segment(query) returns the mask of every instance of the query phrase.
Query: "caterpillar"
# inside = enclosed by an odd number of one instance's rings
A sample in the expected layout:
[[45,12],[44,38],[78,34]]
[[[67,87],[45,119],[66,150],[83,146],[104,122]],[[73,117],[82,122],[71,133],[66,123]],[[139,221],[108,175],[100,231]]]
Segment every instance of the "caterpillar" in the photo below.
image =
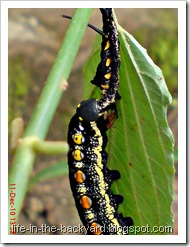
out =
[[102,14],[103,22],[103,31],[101,60],[98,66],[96,74],[92,82],[102,89],[102,94],[99,100],[93,98],[88,100],[82,101],[77,107],[76,112],[69,123],[68,136],[68,141],[70,148],[68,155],[69,175],[70,185],[75,201],[76,206],[80,217],[85,227],[87,235],[122,235],[127,234],[127,228],[133,224],[131,217],[125,217],[121,214],[117,212],[119,204],[123,203],[123,196],[119,195],[114,195],[111,190],[111,185],[113,181],[120,178],[120,173],[116,170],[111,170],[106,166],[108,157],[105,150],[108,140],[106,132],[108,128],[112,125],[112,114],[115,114],[117,111],[115,102],[118,96],[118,87],[119,81],[118,76],[120,63],[119,60],[119,45],[115,23],[112,14],[112,9],[100,9]]
[[117,31],[115,21],[114,23],[111,9],[100,9],[102,13],[103,17],[103,31],[101,47],[101,52],[100,54],[101,60],[97,68],[96,74],[94,78],[91,82],[93,84],[99,87],[102,91],[103,98],[102,101],[107,100],[106,98],[108,94],[116,96],[116,100],[121,98],[119,94],[116,90],[118,87],[119,79],[118,81],[118,76],[120,64],[119,49],[119,41],[117,35]]

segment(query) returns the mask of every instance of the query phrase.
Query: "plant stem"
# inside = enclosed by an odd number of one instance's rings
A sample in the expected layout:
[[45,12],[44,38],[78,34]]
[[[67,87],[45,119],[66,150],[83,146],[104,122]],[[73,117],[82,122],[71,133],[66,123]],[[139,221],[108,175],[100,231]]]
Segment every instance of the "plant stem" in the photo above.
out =
[[67,32],[63,43],[60,49],[57,57],[48,78],[36,108],[33,114],[30,122],[27,129],[26,128],[25,136],[29,136],[34,135],[40,138],[44,138],[49,128],[52,119],[63,92],[67,86],[67,81],[73,64],[83,36],[91,11],[91,9],[77,9]]
[[[50,73],[40,98],[34,111],[32,115],[31,119],[25,132],[23,140],[19,145],[16,152],[9,176],[9,189],[8,193],[10,198],[11,187],[10,184],[15,184],[16,189],[15,192],[14,203],[15,213],[16,213],[14,218],[18,219],[19,214],[27,189],[28,182],[35,158],[35,152],[33,148],[33,143],[36,138],[40,139],[44,139],[46,135],[55,112],[58,105],[60,101],[62,93],[66,88],[69,75],[77,53],[85,30],[91,13],[92,9],[77,9],[73,18],[71,22],[68,30],[65,36],[64,42],[62,44],[57,57]],[[9,225],[12,217],[10,214],[11,210],[11,206],[9,202]],[[27,141],[24,141],[25,137]]]
[[55,155],[60,154],[67,153],[69,149],[67,142],[57,141],[48,141],[38,140],[33,143],[33,147],[36,152],[44,154],[53,154]]

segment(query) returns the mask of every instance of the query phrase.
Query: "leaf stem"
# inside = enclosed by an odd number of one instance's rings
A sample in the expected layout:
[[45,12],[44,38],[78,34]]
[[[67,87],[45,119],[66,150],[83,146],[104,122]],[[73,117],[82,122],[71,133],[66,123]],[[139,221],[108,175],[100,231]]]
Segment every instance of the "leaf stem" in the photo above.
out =
[[68,152],[68,144],[66,142],[56,141],[57,142],[53,141],[48,141],[38,140],[33,143],[33,147],[35,151],[40,153],[47,154],[63,154]]

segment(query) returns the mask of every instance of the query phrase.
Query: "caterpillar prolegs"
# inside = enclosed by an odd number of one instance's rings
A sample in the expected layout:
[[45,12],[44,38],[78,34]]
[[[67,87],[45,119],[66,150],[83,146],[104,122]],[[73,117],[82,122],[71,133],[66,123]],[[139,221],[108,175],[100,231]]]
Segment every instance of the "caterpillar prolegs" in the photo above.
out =
[[78,211],[80,217],[86,229],[87,234],[104,235],[120,235],[127,234],[127,227],[132,225],[134,221],[129,217],[125,217],[117,212],[119,204],[123,201],[122,195],[114,195],[110,188],[113,181],[120,178],[120,173],[115,170],[109,170],[107,166],[107,153],[105,150],[108,140],[106,132],[112,123],[112,119],[111,115],[117,114],[117,111],[115,102],[118,97],[117,91],[119,82],[118,78],[119,68],[119,45],[115,23],[112,14],[112,9],[101,9],[103,20],[103,30],[104,34],[102,44],[101,61],[98,67],[93,83],[102,89],[101,100],[91,99],[81,102],[78,106],[75,114],[70,121],[68,133],[68,141],[70,148],[68,155],[69,174],[70,184]]

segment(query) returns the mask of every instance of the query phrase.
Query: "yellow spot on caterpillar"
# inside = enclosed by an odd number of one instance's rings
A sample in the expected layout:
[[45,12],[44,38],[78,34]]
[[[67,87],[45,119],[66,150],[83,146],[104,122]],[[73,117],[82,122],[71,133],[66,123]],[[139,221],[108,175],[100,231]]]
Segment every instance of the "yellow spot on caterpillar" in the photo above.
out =
[[81,168],[83,167],[83,163],[81,162],[76,162],[75,167],[80,169]]
[[94,213],[91,213],[87,215],[87,218],[90,220],[94,218]]
[[84,142],[84,138],[82,134],[77,133],[73,136],[73,140],[75,143],[80,145],[81,144]]
[[105,50],[109,49],[110,47],[110,43],[109,39],[106,43],[106,45],[104,49]]
[[112,73],[110,72],[105,75],[103,76],[107,79],[110,79]]
[[76,161],[81,161],[82,160],[84,156],[82,152],[81,151],[77,149],[77,151],[76,149],[73,153],[73,156]]
[[109,89],[109,85],[101,85],[101,88],[106,89],[106,90]]
[[79,103],[77,106],[77,108],[80,108],[81,104]]
[[90,208],[92,204],[92,200],[87,196],[85,196],[85,195],[81,197],[80,202],[83,208],[85,209],[89,209]]
[[108,67],[111,63],[111,58],[107,58],[106,63],[106,67]]
[[86,194],[86,187],[80,187],[78,188],[77,189],[77,193],[81,195],[82,193],[83,195]]
[[81,117],[78,118],[80,119],[78,120],[83,121],[83,118]]
[[94,221],[91,225],[91,230],[94,235],[100,235],[102,233],[100,227],[100,225],[95,222]]
[[79,170],[80,171],[77,171],[74,175],[76,182],[81,183],[83,183],[86,177],[84,173],[83,172]]

